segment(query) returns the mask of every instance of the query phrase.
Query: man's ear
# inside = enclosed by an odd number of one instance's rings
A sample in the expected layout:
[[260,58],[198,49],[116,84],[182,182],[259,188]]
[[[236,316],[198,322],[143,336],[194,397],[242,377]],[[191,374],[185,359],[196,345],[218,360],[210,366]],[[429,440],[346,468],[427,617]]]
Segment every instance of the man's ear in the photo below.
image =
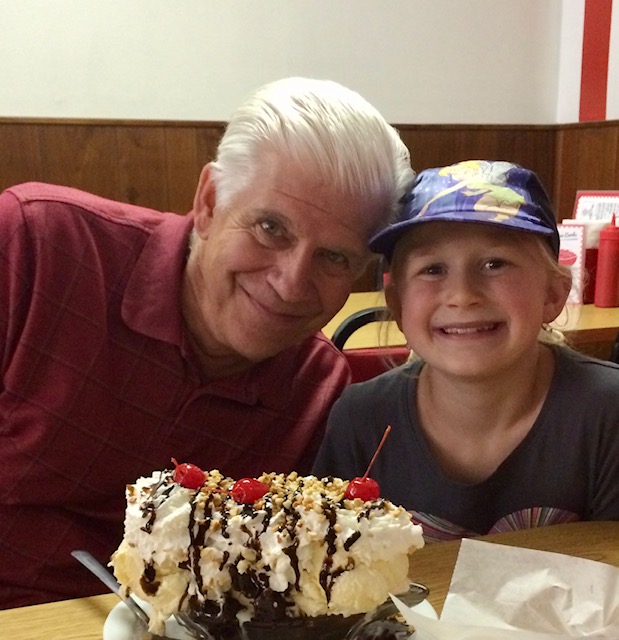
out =
[[194,198],[193,208],[192,210],[194,217],[194,227],[198,236],[202,239],[206,239],[212,221],[216,203],[217,192],[215,178],[215,173],[217,169],[213,163],[208,163],[202,170]]
[[398,328],[402,331],[402,325],[401,321],[402,317],[402,307],[400,298],[396,288],[391,278],[386,286],[384,293],[386,303],[393,317],[397,324]]

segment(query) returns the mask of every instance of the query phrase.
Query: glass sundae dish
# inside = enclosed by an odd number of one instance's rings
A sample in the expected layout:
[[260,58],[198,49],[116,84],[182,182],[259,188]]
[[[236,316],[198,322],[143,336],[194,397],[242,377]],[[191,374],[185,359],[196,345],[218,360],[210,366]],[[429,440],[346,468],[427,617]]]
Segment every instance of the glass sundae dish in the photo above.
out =
[[[318,638],[322,640],[394,640],[407,639],[414,630],[398,617],[396,607],[390,599],[372,611],[366,614],[357,614],[346,617],[339,615],[324,615],[315,617],[291,618],[286,617],[280,620],[266,621],[249,621],[240,626],[233,617],[226,621],[220,617],[213,618],[193,611],[190,618],[201,627],[202,634],[196,634],[205,640],[314,640]],[[417,583],[412,583],[408,592],[399,596],[400,601],[409,606],[414,606],[427,598],[429,592],[426,587]]]

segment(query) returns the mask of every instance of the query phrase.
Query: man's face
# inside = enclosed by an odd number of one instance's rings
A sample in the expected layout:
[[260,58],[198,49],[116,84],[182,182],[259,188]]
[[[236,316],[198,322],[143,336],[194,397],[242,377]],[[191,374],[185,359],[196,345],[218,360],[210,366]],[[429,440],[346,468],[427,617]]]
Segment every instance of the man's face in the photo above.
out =
[[218,205],[212,165],[204,169],[194,206],[196,241],[187,266],[184,302],[185,317],[194,336],[210,356],[235,357],[255,362],[268,358],[301,341],[323,327],[343,305],[355,280],[362,272],[368,261],[367,241],[386,204],[346,194],[284,158],[269,154],[264,158],[249,185],[232,197],[225,207]]

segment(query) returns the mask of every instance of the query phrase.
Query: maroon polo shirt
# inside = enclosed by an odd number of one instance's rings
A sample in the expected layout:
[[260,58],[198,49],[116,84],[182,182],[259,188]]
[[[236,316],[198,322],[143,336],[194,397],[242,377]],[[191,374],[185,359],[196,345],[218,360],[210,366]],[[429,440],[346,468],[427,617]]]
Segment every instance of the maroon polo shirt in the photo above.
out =
[[349,380],[348,364],[331,343],[321,333],[240,375],[211,381],[204,376],[185,334],[180,305],[181,281],[193,218],[167,214],[104,199],[69,188],[31,183],[10,188],[0,198],[0,609],[97,593],[105,589],[70,556],[71,549],[87,548],[105,562],[121,540],[126,484],[157,469],[171,467],[171,457],[236,477],[253,477],[264,471],[308,471],[322,436],[329,408]]

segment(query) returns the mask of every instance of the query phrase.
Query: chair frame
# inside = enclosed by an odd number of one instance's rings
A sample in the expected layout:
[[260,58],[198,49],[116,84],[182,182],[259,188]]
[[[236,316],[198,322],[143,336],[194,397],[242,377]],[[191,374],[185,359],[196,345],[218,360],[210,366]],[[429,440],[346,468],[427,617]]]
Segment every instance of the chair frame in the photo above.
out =
[[377,306],[368,308],[354,313],[349,316],[337,327],[332,336],[332,341],[338,349],[343,351],[348,338],[357,330],[366,324],[382,320],[387,310],[386,306]]
[[609,359],[611,362],[619,364],[619,332],[618,332],[612,347]]

